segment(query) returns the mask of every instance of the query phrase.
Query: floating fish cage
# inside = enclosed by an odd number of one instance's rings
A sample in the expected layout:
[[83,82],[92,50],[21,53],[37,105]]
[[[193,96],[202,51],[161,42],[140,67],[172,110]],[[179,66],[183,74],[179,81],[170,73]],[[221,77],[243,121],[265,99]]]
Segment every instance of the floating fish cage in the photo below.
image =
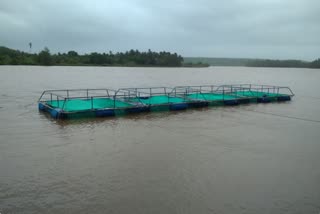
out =
[[38,101],[38,106],[40,111],[48,112],[53,118],[60,119],[67,119],[83,117],[101,117],[121,115],[144,112],[161,111],[171,111],[184,110],[190,108],[195,108],[211,106],[226,106],[253,103],[266,103],[278,101],[290,101],[294,95],[289,87],[270,86],[264,85],[240,84],[236,85],[223,85],[217,86],[213,85],[191,86],[178,86],[173,88],[165,87],[135,88],[122,88],[117,90],[109,89],[81,89],[59,90],[48,90],[43,92]]

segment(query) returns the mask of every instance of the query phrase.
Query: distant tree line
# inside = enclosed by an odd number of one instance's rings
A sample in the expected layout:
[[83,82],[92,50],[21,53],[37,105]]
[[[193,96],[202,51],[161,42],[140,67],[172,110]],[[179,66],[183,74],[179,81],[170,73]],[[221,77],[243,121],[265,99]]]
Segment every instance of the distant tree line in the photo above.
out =
[[201,62],[202,64],[206,64],[212,66],[246,66],[246,65],[250,60],[251,59],[241,58],[227,58],[201,57],[184,57],[184,62],[185,64],[190,63],[197,64],[195,63]]
[[307,68],[320,68],[320,59],[315,60],[310,62],[298,60],[277,60],[261,59],[239,58],[218,58],[198,57],[184,57],[184,64],[193,63],[195,66],[197,62],[201,62],[203,64],[207,64],[211,66],[237,66],[258,67],[286,67]]
[[111,51],[107,53],[99,53],[95,52],[88,54],[79,54],[75,51],[70,51],[66,53],[51,54],[49,48],[44,48],[41,52],[32,54],[0,46],[0,65],[47,65],[45,66],[54,65],[83,65],[106,66],[143,66],[174,67],[178,67],[182,66],[187,67],[206,67],[210,65],[231,66],[267,67],[286,67],[309,68],[320,68],[320,58],[311,62],[296,60],[282,60],[242,59],[220,58],[206,58],[188,57],[184,59],[176,53],[164,52],[154,52],[150,50],[146,52],[141,52],[137,50],[129,50],[131,51],[112,53]]
[[47,65],[45,66],[54,65],[90,65],[113,66],[160,66],[177,67],[182,66],[183,60],[181,56],[176,53],[164,52],[154,52],[150,50],[146,52],[141,52],[137,50],[132,50],[122,53],[123,52],[113,53],[111,51],[108,53],[99,53],[95,52],[88,54],[81,55],[74,51],[70,51],[66,53],[51,54],[48,48],[44,48],[40,53],[36,53],[32,54],[15,50],[10,49],[5,47],[0,47],[0,65]]
[[250,60],[246,65],[246,66],[253,67],[283,67],[302,68],[320,68],[320,59],[315,60],[311,62],[309,62],[298,60],[271,60],[267,59],[265,60],[260,59],[256,60]]

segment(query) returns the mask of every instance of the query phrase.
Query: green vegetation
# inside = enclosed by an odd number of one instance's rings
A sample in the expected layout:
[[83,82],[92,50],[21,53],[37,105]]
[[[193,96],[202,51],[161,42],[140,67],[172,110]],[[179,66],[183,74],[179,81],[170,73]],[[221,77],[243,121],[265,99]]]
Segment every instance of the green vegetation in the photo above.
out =
[[46,46],[44,49],[44,50],[41,51],[38,55],[38,63],[41,65],[52,65],[53,63],[53,61],[49,50]]
[[309,64],[310,68],[320,68],[320,58],[318,59],[313,61]]
[[0,65],[18,65],[22,64],[25,65],[35,65],[37,60],[37,57],[34,55],[18,51],[14,50],[4,47],[0,47]]
[[148,66],[171,67],[178,67],[182,66],[183,58],[176,53],[164,52],[154,52],[150,50],[147,52],[140,52],[137,50],[131,50],[124,53],[115,53],[115,54],[111,52],[107,53],[93,53],[81,55],[74,51],[70,51],[66,53],[51,54],[47,47],[39,53],[32,54],[10,49],[5,47],[0,47],[0,65],[43,65],[47,66],[52,65],[83,65],[106,66]]
[[298,60],[277,60],[261,59],[257,59],[235,58],[210,58],[190,57],[184,57],[184,63],[198,63],[196,62],[206,63],[210,65],[211,66],[238,66],[259,67],[285,67],[306,68],[320,68],[320,59],[315,60],[311,62],[304,61]]
[[179,55],[175,53],[165,52],[154,52],[150,50],[146,52],[140,52],[137,50],[132,50],[122,53],[121,52],[115,53],[110,52],[108,53],[99,53],[95,52],[81,55],[74,51],[70,51],[66,53],[51,54],[48,48],[46,47],[39,53],[32,54],[0,46],[0,65],[42,65],[46,66],[55,65],[80,65],[103,66],[145,66],[168,67],[197,67],[220,66],[237,66],[260,67],[286,67],[309,68],[320,68],[320,58],[311,62],[296,60],[280,60],[258,59],[234,58],[214,58],[192,57],[185,57],[183,58]]

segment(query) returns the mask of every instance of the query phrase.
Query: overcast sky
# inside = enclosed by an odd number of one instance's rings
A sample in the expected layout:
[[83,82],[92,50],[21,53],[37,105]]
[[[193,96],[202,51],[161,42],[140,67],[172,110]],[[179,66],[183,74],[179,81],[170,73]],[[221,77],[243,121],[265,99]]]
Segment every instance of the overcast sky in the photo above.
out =
[[28,43],[33,42],[33,52],[37,52],[47,46],[53,53],[74,50],[80,53],[119,51],[124,51],[132,49],[176,52],[182,56],[271,58],[312,60],[320,57],[320,0],[195,0],[57,0],[0,0],[0,46],[28,51]]

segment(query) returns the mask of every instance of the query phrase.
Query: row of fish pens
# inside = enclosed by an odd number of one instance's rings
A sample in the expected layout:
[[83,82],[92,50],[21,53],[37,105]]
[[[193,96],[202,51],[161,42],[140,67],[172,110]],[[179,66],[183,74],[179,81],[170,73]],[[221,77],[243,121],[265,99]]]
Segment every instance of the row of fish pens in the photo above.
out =
[[212,85],[190,86],[178,86],[173,88],[165,87],[131,88],[122,88],[117,90],[109,89],[76,89],[54,90],[48,90],[43,92],[38,101],[39,110],[50,113],[53,118],[66,119],[82,117],[100,117],[121,115],[135,113],[154,111],[169,111],[184,110],[188,108],[195,108],[211,106],[232,106],[241,104],[256,103],[267,103],[277,101],[290,101],[293,94],[292,90],[288,87],[262,85],[242,84],[236,85],[222,85],[218,86]]

